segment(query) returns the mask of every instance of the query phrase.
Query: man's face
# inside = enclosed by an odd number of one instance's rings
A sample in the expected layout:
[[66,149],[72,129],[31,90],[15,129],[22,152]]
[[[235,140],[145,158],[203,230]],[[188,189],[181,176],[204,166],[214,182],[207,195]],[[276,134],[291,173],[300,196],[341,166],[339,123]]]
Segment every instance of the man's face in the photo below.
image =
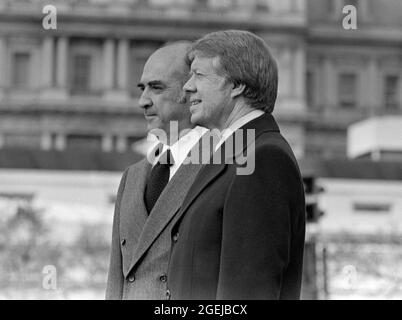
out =
[[183,87],[189,96],[190,102],[191,122],[211,129],[215,128],[222,129],[225,122],[233,107],[233,99],[231,98],[232,84],[222,75],[219,72],[220,65],[219,58],[207,58],[196,56],[191,65],[191,77]]
[[183,81],[183,77],[186,73],[184,60],[179,57],[177,53],[173,55],[174,50],[162,48],[153,54],[148,60],[145,65],[141,79],[138,85],[142,92],[139,102],[140,107],[144,110],[144,115],[147,122],[148,131],[155,129],[161,129],[168,133],[170,128],[170,121],[177,121],[179,125],[179,131],[185,128],[190,128],[194,126],[190,121],[190,114],[188,106],[188,101],[186,104],[185,94],[182,88]]

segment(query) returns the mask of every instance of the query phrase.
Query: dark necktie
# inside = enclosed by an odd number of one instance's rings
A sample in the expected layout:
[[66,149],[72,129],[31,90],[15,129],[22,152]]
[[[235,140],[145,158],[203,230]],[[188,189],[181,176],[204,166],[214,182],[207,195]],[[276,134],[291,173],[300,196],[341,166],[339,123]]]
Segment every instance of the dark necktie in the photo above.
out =
[[154,206],[157,200],[165,187],[169,181],[170,167],[173,163],[173,159],[169,149],[161,155],[158,161],[151,170],[149,178],[146,185],[144,200],[146,208],[149,214]]

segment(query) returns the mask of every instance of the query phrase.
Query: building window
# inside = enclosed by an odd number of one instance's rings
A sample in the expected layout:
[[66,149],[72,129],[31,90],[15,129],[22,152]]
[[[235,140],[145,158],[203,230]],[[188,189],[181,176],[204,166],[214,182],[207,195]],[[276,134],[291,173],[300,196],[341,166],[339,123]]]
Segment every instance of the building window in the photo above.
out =
[[21,89],[29,87],[30,71],[30,60],[31,58],[30,53],[26,52],[18,52],[13,55],[13,74],[12,83],[15,88],[21,88]]
[[98,150],[98,151],[102,150],[102,137],[99,135],[91,135],[75,134],[71,134],[66,136],[66,147],[69,149],[73,149],[94,150]]
[[338,89],[339,105],[344,108],[353,108],[357,106],[357,75],[352,73],[343,73],[338,76]]
[[398,91],[399,85],[399,77],[395,75],[389,75],[385,77],[384,82],[384,104],[386,109],[393,110],[397,109],[399,106],[399,89]]
[[76,54],[73,58],[71,85],[72,93],[75,94],[85,94],[89,93],[91,88],[90,84],[91,72],[91,56],[88,54]]

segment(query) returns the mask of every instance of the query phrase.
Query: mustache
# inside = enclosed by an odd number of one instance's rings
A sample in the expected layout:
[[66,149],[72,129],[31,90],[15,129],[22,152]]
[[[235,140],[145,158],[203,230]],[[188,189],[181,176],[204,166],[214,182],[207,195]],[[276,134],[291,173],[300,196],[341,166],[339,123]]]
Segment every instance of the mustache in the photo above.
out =
[[183,104],[187,103],[188,100],[186,94],[184,93],[182,93],[179,98],[178,101],[179,103]]

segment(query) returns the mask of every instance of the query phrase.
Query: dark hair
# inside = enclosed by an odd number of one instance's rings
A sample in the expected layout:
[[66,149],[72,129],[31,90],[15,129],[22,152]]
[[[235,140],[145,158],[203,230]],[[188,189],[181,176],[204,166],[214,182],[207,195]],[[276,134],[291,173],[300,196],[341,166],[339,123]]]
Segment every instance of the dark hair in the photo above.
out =
[[264,40],[250,32],[238,30],[229,30],[210,33],[201,38],[192,45],[189,57],[192,61],[196,55],[204,57],[218,57],[223,75],[236,85],[241,84],[245,84],[245,89],[242,95],[252,108],[263,110],[263,112],[272,113],[276,101],[278,84],[278,71],[276,62],[272,56]]

